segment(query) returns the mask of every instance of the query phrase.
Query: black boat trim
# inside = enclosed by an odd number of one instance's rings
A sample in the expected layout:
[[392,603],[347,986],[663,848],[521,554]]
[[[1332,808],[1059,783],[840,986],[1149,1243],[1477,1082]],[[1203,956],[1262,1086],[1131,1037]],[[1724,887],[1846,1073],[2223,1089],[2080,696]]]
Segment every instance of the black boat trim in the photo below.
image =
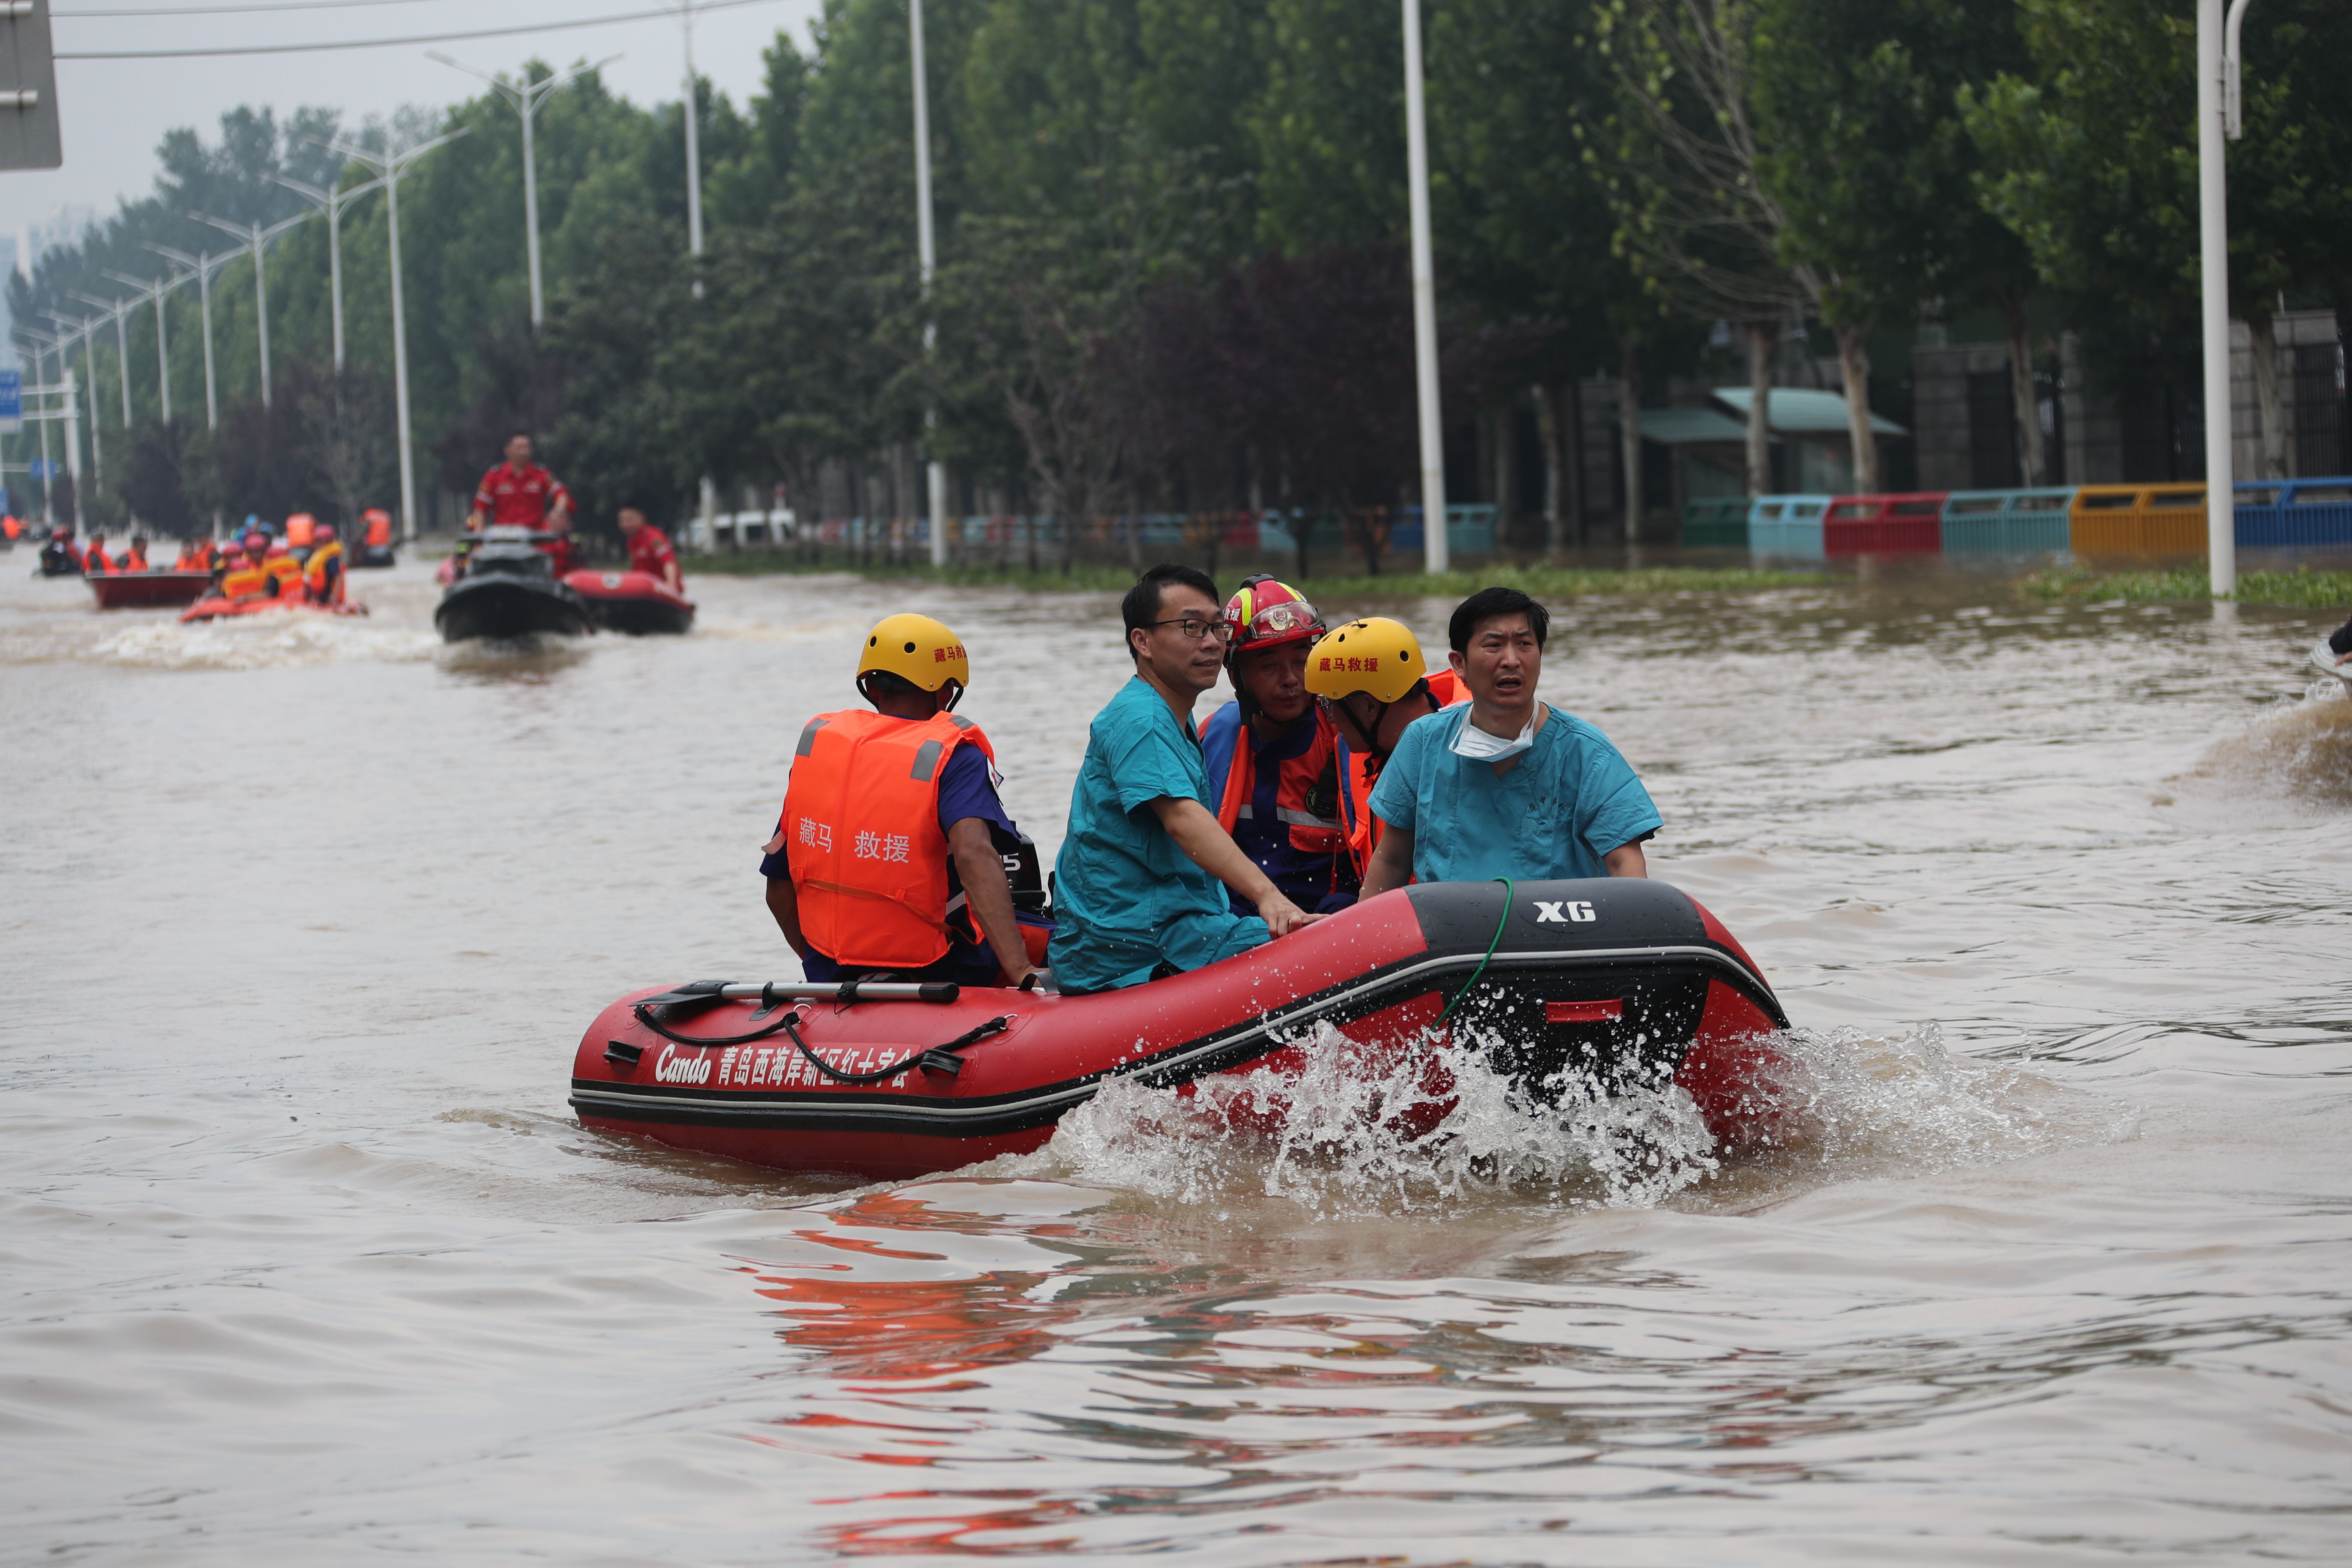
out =
[[[855,1096],[831,1091],[786,1095],[732,1093],[718,1099],[698,1089],[628,1085],[574,1078],[569,1102],[574,1110],[620,1120],[776,1131],[877,1130],[878,1124],[897,1123],[896,1131],[964,1137],[1000,1135],[1049,1124],[1097,1092],[1104,1079],[1125,1077],[1156,1089],[1178,1086],[1282,1049],[1289,1043],[1269,1037],[1307,1021],[1350,1022],[1428,989],[1450,972],[1475,970],[1480,955],[1460,952],[1403,962],[1317,993],[1223,1031],[1176,1045],[1129,1064],[1009,1094],[947,1100],[905,1095]],[[1675,945],[1562,952],[1551,950],[1496,952],[1487,970],[1610,968],[1632,960],[1691,965],[1709,980],[1721,980],[1758,1006],[1776,1027],[1788,1027],[1788,1019],[1767,984],[1730,953],[1714,946]]]

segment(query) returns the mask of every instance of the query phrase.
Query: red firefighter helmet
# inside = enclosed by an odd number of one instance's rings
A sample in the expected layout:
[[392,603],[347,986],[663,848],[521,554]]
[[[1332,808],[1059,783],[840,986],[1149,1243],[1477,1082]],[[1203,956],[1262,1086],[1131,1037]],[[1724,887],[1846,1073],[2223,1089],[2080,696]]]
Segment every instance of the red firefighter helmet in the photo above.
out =
[[1318,609],[1294,589],[1267,574],[1247,577],[1226,605],[1223,618],[1232,629],[1227,654],[1228,668],[1238,672],[1240,660],[1246,652],[1322,638],[1328,629]]

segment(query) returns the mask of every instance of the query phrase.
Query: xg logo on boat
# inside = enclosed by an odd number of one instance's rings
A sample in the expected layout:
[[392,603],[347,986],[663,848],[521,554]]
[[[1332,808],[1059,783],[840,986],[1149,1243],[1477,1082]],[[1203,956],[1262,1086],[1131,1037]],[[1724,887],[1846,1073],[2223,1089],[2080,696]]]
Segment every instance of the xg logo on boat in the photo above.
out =
[[709,1057],[698,1054],[690,1058],[676,1056],[676,1047],[666,1045],[657,1059],[655,1077],[657,1082],[703,1084],[709,1081],[710,1075],[710,1062]]
[[1596,921],[1598,917],[1591,904],[1585,901],[1549,901],[1532,900],[1537,910],[1536,923],[1587,923]]

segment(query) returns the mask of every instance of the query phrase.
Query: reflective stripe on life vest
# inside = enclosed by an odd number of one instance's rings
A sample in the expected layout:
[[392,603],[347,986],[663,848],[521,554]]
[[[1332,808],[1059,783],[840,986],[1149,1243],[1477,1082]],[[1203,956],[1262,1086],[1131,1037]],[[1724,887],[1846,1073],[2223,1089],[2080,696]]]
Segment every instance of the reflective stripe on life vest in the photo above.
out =
[[[1312,714],[1318,733],[1299,756],[1279,763],[1275,818],[1290,828],[1289,839],[1295,848],[1312,854],[1333,853],[1342,847],[1345,836],[1341,819],[1318,816],[1311,810],[1313,792],[1324,774],[1336,767],[1337,733],[1318,709]],[[1255,819],[1255,758],[1248,720],[1241,718],[1217,810],[1219,823],[1230,835],[1240,819]]]
[[783,806],[782,830],[803,934],[813,947],[845,968],[920,968],[950,950],[949,846],[938,821],[940,780],[948,756],[961,744],[975,744],[993,762],[992,747],[974,721],[944,712],[919,723],[869,711],[845,710],[813,718],[800,736]]

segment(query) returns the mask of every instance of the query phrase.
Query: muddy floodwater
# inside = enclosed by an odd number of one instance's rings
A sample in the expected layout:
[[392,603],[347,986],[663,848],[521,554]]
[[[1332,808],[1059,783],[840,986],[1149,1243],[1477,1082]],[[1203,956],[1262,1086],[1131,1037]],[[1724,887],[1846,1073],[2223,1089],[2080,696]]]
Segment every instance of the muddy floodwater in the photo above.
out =
[[[2342,1563],[2352,1550],[2352,701],[2301,663],[2324,617],[2276,610],[2032,605],[1970,577],[1559,605],[1543,694],[1605,729],[1643,775],[1667,822],[1649,860],[1742,938],[1794,1019],[1805,1135],[1766,1157],[1633,1149],[1604,1127],[1547,1131],[1556,1159],[1496,1163],[1361,1138],[1312,1146],[1216,1137],[1150,1093],[1108,1092],[1034,1155],[899,1185],[829,1187],[581,1131],[564,1105],[573,1047],[606,1000],[646,984],[797,974],[761,902],[757,867],[804,718],[850,702],[855,641],[889,610],[928,610],[962,634],[1013,812],[1051,855],[1091,714],[1126,675],[1110,597],[882,585],[847,578],[695,579],[696,633],[508,654],[443,647],[423,565],[354,576],[372,617],[181,628],[167,611],[96,615],[81,584],[27,580],[28,552],[0,558],[0,1563],[776,1564],[992,1558],[1215,1564]],[[1446,604],[1407,599],[1386,608],[1441,644]]]

